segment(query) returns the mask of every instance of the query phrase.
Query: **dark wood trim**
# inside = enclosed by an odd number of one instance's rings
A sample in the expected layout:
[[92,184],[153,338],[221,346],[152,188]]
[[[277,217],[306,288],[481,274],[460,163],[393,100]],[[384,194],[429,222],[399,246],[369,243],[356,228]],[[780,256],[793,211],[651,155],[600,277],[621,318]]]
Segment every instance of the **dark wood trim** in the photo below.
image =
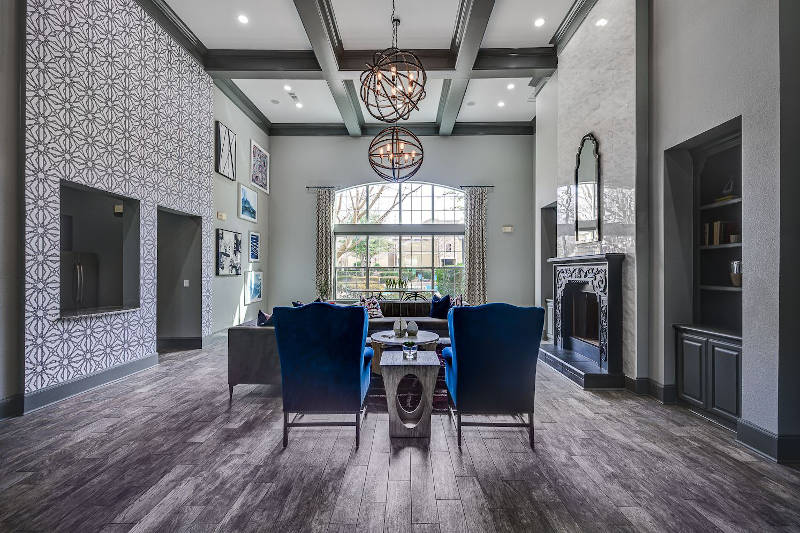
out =
[[323,79],[322,70],[313,51],[309,50],[249,50],[227,49],[209,49],[205,56],[205,70],[214,77],[224,77],[233,79],[244,78],[283,78],[289,75],[293,78],[312,79]]
[[26,413],[118,380],[158,364],[158,353],[143,358],[113,367],[88,376],[56,385],[52,387],[26,394],[24,398],[24,412]]
[[161,338],[157,338],[157,352],[168,351],[184,350],[201,349],[203,346],[202,337],[171,337],[167,338],[163,337]]
[[[454,38],[454,42],[458,44],[456,55],[455,68],[456,72],[448,90],[441,114],[439,134],[444,135],[450,135],[453,131],[476,59],[494,6],[494,0],[464,0],[460,9],[460,18],[467,17],[464,21],[458,21],[456,30],[460,37]],[[458,26],[463,25],[463,29]]]
[[635,394],[640,395],[646,395],[649,391],[649,387],[648,378],[632,378],[625,375],[625,388],[629,391]]
[[[455,124],[451,135],[458,136],[493,135],[534,135],[535,125],[529,122],[468,123],[468,122]],[[326,123],[316,124],[312,123],[274,123],[270,126],[269,135],[274,136],[337,136],[350,135],[344,124]],[[411,123],[403,125],[418,136],[439,136],[439,127],[434,123]],[[374,135],[384,129],[386,125],[369,123],[364,125],[362,135]]]
[[575,0],[575,1],[560,24],[550,42],[556,49],[557,54],[563,49],[580,26],[598,0]]
[[24,394],[16,394],[7,398],[0,400],[0,420],[7,418],[21,416],[24,411]]
[[740,418],[736,426],[737,440],[742,444],[779,463],[800,463],[800,435],[778,435]]
[[269,134],[271,123],[255,104],[241,91],[235,83],[228,79],[216,78],[213,83],[258,127],[267,134]]
[[[448,49],[409,49],[418,56],[427,71],[446,71],[455,69],[455,57]],[[364,70],[367,62],[371,63],[376,50],[344,50],[339,57],[339,68],[340,72],[347,72],[360,71]]]
[[741,342],[742,342],[742,337],[741,333],[718,329],[704,326],[687,324],[676,324],[672,326],[677,330],[702,335],[709,336]]
[[502,71],[509,75],[520,76],[520,70],[555,69],[558,62],[555,47],[550,46],[546,47],[522,48],[481,48],[478,52],[472,70],[477,71],[483,70]]
[[361,136],[361,127],[356,110],[357,102],[354,103],[344,82],[339,76],[339,55],[341,51],[341,43],[332,13],[332,9],[327,0],[294,0],[295,6],[303,24],[316,58],[321,68],[335,102],[349,134],[353,136]]
[[166,0],[135,0],[142,8],[146,12],[189,53],[201,64],[204,64],[205,56],[208,50],[200,40],[189,28],[167,3]]

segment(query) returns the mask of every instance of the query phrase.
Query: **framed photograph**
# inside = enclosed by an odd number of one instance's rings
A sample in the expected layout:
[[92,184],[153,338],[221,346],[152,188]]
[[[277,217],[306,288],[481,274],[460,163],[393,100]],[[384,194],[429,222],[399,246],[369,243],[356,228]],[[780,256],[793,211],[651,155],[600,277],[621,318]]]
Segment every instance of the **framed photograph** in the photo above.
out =
[[256,262],[260,261],[260,233],[251,231],[249,234],[249,262]]
[[258,192],[242,184],[240,184],[239,205],[238,214],[240,218],[253,222],[257,222],[257,214]]
[[251,140],[250,161],[251,165],[250,172],[250,181],[253,186],[269,194],[269,169],[270,155],[259,145],[253,140]]
[[260,271],[247,271],[246,274],[245,301],[245,305],[249,305],[249,304],[262,301],[262,287],[263,273]]
[[237,180],[235,171],[236,163],[236,133],[219,121],[216,121],[215,150],[215,171],[233,181]]
[[216,231],[217,241],[217,261],[216,274],[220,276],[237,276],[241,274],[242,267],[241,264],[242,239],[241,233],[218,228]]

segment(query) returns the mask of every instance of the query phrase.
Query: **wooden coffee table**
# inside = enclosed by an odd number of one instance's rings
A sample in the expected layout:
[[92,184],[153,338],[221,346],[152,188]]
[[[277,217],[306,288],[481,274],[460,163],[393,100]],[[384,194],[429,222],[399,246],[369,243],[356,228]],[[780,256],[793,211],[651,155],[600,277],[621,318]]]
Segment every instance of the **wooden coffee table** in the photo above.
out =
[[[440,365],[439,359],[435,351],[419,351],[415,360],[405,360],[402,351],[389,351],[383,353],[381,365],[386,393],[389,418],[389,429],[391,437],[400,438],[430,437],[433,394]],[[409,374],[415,376],[420,382],[422,386],[422,395],[419,403],[411,412],[404,409],[397,398],[398,386],[403,378]]]
[[374,353],[372,361],[371,370],[373,373],[382,374],[381,365],[382,353],[388,346],[401,347],[403,343],[410,341],[416,343],[419,350],[424,350],[435,351],[440,336],[432,331],[419,330],[416,336],[410,336],[396,337],[393,330],[386,330],[377,332],[371,335],[372,345]]

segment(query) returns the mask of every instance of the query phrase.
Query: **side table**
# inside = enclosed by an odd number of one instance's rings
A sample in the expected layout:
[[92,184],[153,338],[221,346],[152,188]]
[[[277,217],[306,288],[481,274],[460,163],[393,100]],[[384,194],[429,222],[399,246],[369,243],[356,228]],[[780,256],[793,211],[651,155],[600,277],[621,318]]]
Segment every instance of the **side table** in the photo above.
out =
[[[415,360],[405,360],[401,351],[390,351],[383,353],[380,364],[385,386],[389,418],[390,437],[403,438],[430,437],[433,394],[440,365],[439,357],[432,351],[419,351]],[[410,412],[404,409],[398,400],[397,394],[398,386],[403,377],[410,374],[418,378],[422,386],[422,396],[416,408]]]

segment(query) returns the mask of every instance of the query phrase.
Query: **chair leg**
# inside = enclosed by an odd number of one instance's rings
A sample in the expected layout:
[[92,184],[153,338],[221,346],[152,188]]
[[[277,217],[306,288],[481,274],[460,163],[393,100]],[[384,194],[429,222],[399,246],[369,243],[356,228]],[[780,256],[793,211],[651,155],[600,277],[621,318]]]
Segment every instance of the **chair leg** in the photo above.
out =
[[529,441],[531,449],[535,449],[534,438],[534,415],[532,410],[530,413],[529,411]]
[[357,412],[355,416],[356,426],[356,449],[360,448],[359,447],[360,441],[360,412],[361,411]]
[[286,448],[288,444],[288,413],[284,410],[283,417],[283,447]]
[[462,437],[461,418],[461,414],[460,410],[457,414],[457,436],[458,446],[460,450],[462,446]]
[[230,384],[229,385],[229,402],[231,402],[233,393],[234,385]]

